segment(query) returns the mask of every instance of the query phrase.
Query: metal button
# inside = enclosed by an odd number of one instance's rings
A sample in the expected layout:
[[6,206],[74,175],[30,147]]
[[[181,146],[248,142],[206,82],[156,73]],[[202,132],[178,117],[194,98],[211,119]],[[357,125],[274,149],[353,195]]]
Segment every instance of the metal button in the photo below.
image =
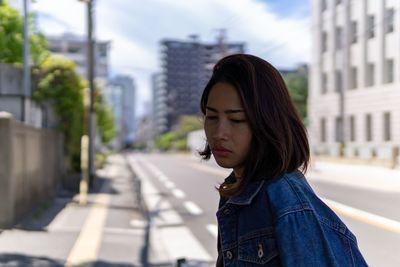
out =
[[222,212],[226,215],[230,214],[230,209],[227,208]]
[[226,257],[229,259],[232,259],[233,257],[233,255],[231,251],[227,251],[226,253]]
[[258,257],[261,258],[262,258],[264,254],[262,244],[259,244],[258,247]]

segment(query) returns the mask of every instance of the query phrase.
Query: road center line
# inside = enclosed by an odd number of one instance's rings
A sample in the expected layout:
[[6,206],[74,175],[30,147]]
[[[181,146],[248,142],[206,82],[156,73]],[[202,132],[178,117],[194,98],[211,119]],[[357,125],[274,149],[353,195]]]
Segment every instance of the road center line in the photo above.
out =
[[197,206],[194,202],[190,201],[185,201],[183,204],[188,211],[192,214],[195,215],[199,215],[203,213],[203,212],[198,205]]
[[172,190],[172,193],[176,198],[181,199],[185,198],[186,195],[185,194],[182,190],[176,188]]
[[361,222],[369,224],[387,231],[393,232],[400,235],[400,222],[370,213],[336,202],[328,199],[322,198],[323,201],[329,206],[337,213]]

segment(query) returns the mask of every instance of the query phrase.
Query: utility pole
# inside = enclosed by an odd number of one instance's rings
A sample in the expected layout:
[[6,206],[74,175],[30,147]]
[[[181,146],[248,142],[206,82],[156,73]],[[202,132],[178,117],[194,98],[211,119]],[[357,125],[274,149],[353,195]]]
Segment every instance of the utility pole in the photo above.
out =
[[88,145],[87,168],[89,184],[90,189],[93,186],[95,178],[95,169],[94,158],[95,148],[96,116],[94,103],[95,101],[95,85],[94,81],[95,73],[94,67],[95,65],[93,32],[93,28],[94,10],[93,11],[94,0],[78,0],[87,4],[87,77],[89,84],[89,108],[87,119],[87,132],[84,134],[88,136]]
[[28,106],[29,96],[31,95],[30,80],[30,61],[29,48],[28,15],[28,0],[24,0],[23,5],[23,83],[24,93],[22,107],[23,105],[22,120],[22,121],[27,122],[28,122]]
[[96,119],[95,115],[96,115],[94,106],[95,98],[95,87],[94,80],[95,74],[94,67],[95,65],[93,31],[93,8],[94,0],[89,0],[87,3],[88,7],[87,11],[88,11],[88,63],[88,77],[90,89],[90,95],[89,118],[89,186],[92,187],[95,179],[94,152],[95,154],[95,133]]

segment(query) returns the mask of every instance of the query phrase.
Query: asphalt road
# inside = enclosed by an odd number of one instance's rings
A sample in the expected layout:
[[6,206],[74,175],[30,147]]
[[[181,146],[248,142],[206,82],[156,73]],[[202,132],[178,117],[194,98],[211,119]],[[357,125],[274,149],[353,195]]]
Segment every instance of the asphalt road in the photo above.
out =
[[[215,187],[231,172],[220,168],[213,162],[203,162],[193,156],[174,154],[135,154],[134,157],[141,159],[141,164],[148,163],[153,166],[153,170],[147,166],[147,172],[151,174],[155,167],[169,179],[163,182],[157,179],[155,175],[149,175],[150,180],[158,190],[165,193],[165,197],[182,218],[185,224],[212,258],[216,258],[216,214],[218,202],[218,195]],[[310,179],[310,183],[319,196],[345,205],[352,208],[388,219],[400,224],[400,191],[386,192],[381,190],[367,189],[365,187],[351,186],[328,181]],[[400,267],[400,233],[381,226],[373,220],[358,217],[352,214],[339,215],[357,237],[360,248],[370,266]],[[187,202],[193,203],[189,206]]]

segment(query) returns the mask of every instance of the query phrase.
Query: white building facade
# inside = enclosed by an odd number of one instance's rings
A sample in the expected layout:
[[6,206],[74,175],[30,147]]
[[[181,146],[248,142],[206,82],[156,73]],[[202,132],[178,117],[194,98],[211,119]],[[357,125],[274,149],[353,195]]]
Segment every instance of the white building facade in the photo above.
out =
[[399,154],[400,142],[400,1],[396,0],[313,0],[313,18],[312,22],[313,52],[310,75],[309,110],[310,125],[309,130],[312,150],[317,154],[336,156],[342,155],[353,158],[392,160]]
[[[49,44],[49,49],[53,55],[61,55],[75,62],[77,67],[77,72],[86,79],[87,77],[88,62],[87,55],[87,41],[86,37],[70,33],[63,33],[65,34],[54,36],[47,36]],[[110,41],[95,41],[94,50],[94,55],[95,75],[96,81],[102,84],[108,79],[109,73],[109,65]]]

